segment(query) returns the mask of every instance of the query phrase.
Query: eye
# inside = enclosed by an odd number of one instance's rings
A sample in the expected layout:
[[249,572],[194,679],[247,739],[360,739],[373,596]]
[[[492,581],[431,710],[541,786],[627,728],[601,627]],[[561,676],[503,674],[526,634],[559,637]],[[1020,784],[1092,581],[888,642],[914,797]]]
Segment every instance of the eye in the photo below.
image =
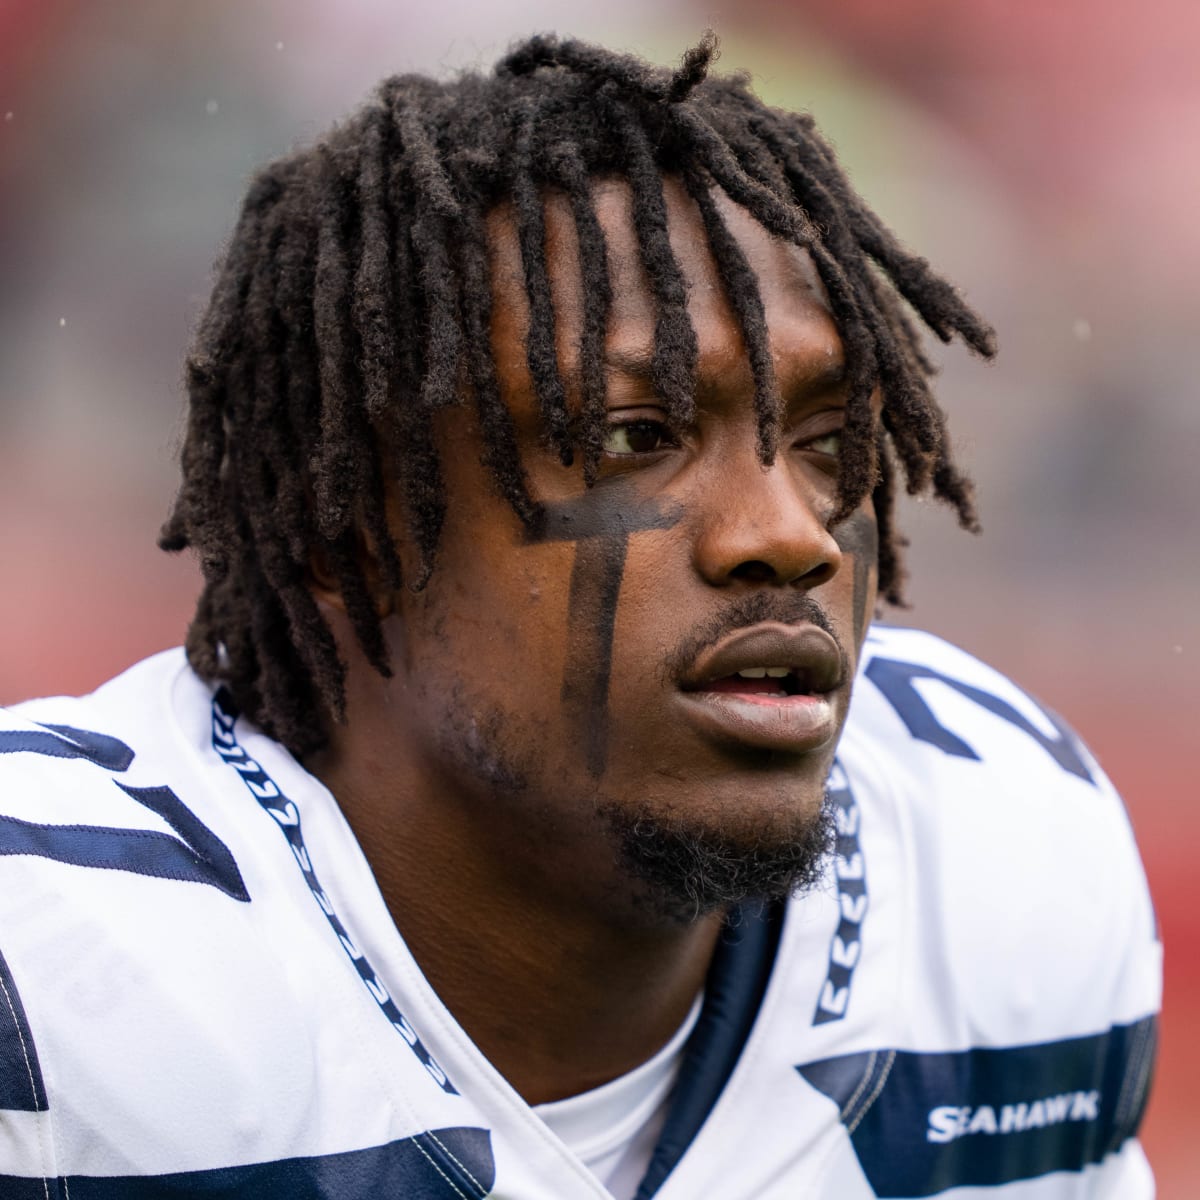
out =
[[835,458],[839,456],[841,448],[842,430],[835,430],[809,441],[804,448]]
[[603,452],[617,456],[626,456],[652,453],[677,444],[665,423],[640,417],[631,421],[609,424],[603,443]]

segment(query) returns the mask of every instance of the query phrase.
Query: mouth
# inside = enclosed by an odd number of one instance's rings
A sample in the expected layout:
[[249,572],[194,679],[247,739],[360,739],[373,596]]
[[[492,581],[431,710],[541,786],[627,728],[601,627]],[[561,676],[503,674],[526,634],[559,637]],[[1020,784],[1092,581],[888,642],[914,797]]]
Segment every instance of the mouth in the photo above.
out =
[[736,631],[700,654],[679,683],[683,714],[704,737],[732,746],[801,754],[816,750],[836,740],[840,728],[837,695],[847,680],[848,668],[844,655],[832,635],[812,624],[793,626],[771,623]]
[[742,698],[748,702],[771,703],[795,697],[821,694],[813,685],[809,672],[785,666],[772,665],[743,668],[731,675],[708,682],[696,690]]

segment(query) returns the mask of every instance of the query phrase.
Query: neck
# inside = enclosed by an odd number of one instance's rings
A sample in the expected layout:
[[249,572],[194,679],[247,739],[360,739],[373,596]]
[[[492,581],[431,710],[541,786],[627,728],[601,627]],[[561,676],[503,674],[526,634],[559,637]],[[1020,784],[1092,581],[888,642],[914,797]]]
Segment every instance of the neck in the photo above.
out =
[[431,986],[484,1055],[530,1105],[574,1095],[614,1079],[650,1058],[680,1026],[703,985],[721,925],[720,913],[688,924],[650,914],[595,833],[564,829],[548,810],[544,828],[531,830],[528,814],[518,823],[503,797],[456,793],[452,781],[413,764],[393,762],[395,744],[352,716],[326,749],[306,764],[334,794],[363,848],[391,914]]

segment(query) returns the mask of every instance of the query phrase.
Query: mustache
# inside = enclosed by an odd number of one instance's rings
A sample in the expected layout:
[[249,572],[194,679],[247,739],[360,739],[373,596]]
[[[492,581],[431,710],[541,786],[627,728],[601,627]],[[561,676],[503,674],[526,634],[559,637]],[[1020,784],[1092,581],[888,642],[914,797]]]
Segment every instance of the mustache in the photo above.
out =
[[851,671],[850,659],[830,620],[822,606],[808,594],[774,594],[758,592],[735,600],[687,635],[667,657],[664,664],[664,673],[667,680],[676,681],[682,678],[699,655],[726,635],[740,629],[767,622],[774,622],[787,625],[812,624],[829,635],[837,646],[841,662],[839,686],[848,679]]

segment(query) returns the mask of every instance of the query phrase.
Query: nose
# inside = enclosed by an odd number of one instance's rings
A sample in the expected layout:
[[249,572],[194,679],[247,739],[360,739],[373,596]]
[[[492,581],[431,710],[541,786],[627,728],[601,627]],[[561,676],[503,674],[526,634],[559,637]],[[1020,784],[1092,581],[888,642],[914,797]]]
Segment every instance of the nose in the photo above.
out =
[[701,507],[703,524],[694,543],[695,567],[711,586],[725,587],[739,583],[762,585],[798,585],[810,590],[827,582],[840,570],[842,553],[826,523],[836,503],[831,479],[818,484],[782,453],[771,466],[764,466],[755,458],[735,471],[723,470],[719,478],[710,480]]

